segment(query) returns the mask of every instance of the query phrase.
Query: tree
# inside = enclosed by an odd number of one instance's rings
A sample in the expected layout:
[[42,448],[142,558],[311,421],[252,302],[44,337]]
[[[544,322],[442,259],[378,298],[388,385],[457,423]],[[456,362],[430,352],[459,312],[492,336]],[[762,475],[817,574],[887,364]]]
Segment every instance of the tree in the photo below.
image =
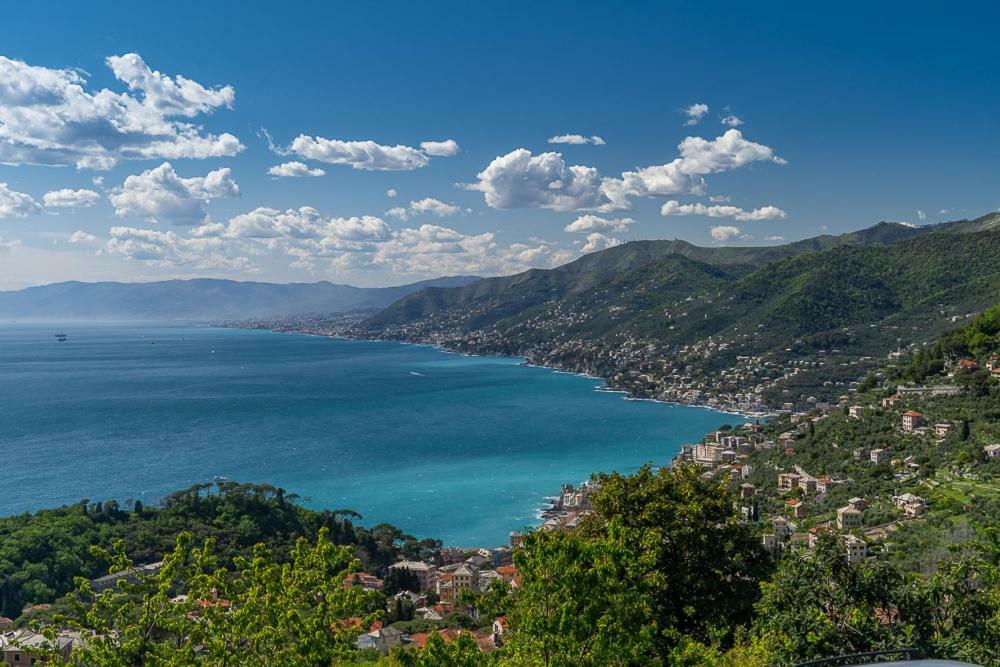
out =
[[504,664],[536,666],[630,665],[646,662],[652,654],[655,628],[652,622],[647,591],[635,588],[627,577],[628,561],[632,556],[620,536],[620,530],[613,526],[607,536],[588,537],[576,532],[557,531],[537,532],[526,536],[522,548],[515,552],[515,562],[521,575],[521,582],[510,617],[511,634],[504,649]]
[[[359,565],[349,548],[333,545],[324,529],[314,544],[304,539],[298,541],[288,562],[279,563],[273,552],[258,544],[251,558],[238,558],[236,572],[219,568],[212,539],[196,546],[190,533],[182,533],[159,571],[132,584],[124,580],[95,596],[87,579],[78,579],[78,591],[72,596],[73,614],[56,622],[96,634],[74,651],[73,662],[100,666],[148,664],[163,665],[257,665],[286,664],[324,666],[352,655],[355,636],[375,617],[349,621],[363,611],[372,592],[343,585],[348,573]],[[103,552],[113,572],[132,567],[120,541],[111,552]]]
[[749,621],[759,593],[759,583],[771,570],[771,562],[761,548],[759,539],[749,526],[741,523],[735,512],[733,494],[720,482],[701,480],[699,469],[689,466],[655,470],[647,465],[630,477],[617,474],[596,476],[601,488],[591,501],[598,518],[584,529],[601,531],[601,526],[620,526],[620,534],[629,554],[626,576],[632,587],[646,592],[656,634],[657,651],[662,658],[674,646],[678,635],[705,636],[723,627],[731,635],[732,629]]

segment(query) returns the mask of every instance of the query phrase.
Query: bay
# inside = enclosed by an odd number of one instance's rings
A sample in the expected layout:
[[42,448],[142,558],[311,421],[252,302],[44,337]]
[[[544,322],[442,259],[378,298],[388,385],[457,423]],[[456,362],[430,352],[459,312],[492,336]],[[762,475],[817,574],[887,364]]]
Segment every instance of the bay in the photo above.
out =
[[[543,498],[600,470],[633,471],[644,463],[666,464],[686,441],[741,418],[700,408],[627,400],[620,394],[600,391],[601,381],[524,365],[520,359],[453,355],[429,346],[346,340],[262,331],[181,326],[13,324],[0,328],[0,514],[13,514],[89,499],[138,499],[151,504],[174,490],[222,476],[234,481],[270,483],[302,496],[307,507],[358,510],[367,526],[387,521],[418,537],[437,537],[454,546],[491,546],[506,543],[509,532],[534,523]],[[57,342],[55,332],[66,332],[67,341]]]

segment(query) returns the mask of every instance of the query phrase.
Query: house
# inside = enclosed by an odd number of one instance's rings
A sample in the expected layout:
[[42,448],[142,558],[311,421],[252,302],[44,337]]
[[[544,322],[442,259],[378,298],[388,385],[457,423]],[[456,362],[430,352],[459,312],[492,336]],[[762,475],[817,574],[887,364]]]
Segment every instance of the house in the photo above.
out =
[[13,620],[4,616],[0,616],[0,633],[8,632],[12,629],[14,624]]
[[849,417],[856,419],[860,419],[863,415],[864,407],[859,405],[849,406],[848,411]]
[[816,490],[820,493],[826,493],[830,488],[832,484],[831,480],[825,477],[816,479]]
[[897,394],[882,399],[881,404],[883,408],[894,408],[901,400],[900,396]]
[[976,372],[979,368],[979,364],[975,360],[966,358],[964,359],[960,359],[956,364],[957,370],[964,372]]
[[437,569],[435,565],[417,561],[401,561],[390,566],[390,569],[403,569],[408,571],[416,576],[421,591],[430,591],[436,589],[437,579]]
[[793,530],[791,524],[789,524],[788,520],[781,516],[777,516],[772,518],[771,522],[774,533],[780,540],[785,540],[792,534]]
[[391,648],[401,645],[407,637],[403,632],[392,627],[382,627],[381,623],[377,622],[375,628],[369,632],[359,636],[355,643],[356,648],[361,649],[374,649],[379,651],[383,655],[388,655]]
[[54,640],[50,640],[41,633],[27,628],[23,628],[19,630],[0,634],[0,663],[7,665],[26,666],[35,664],[37,659],[34,655],[38,652],[55,650],[66,664],[70,664],[71,651],[78,640],[78,635],[66,632],[58,632]]
[[1000,380],[1000,356],[994,355],[986,361],[986,368],[993,378]]
[[909,517],[915,517],[923,515],[927,512],[927,505],[924,499],[911,493],[905,493],[897,496],[893,496],[893,500],[897,508],[902,511]]
[[796,518],[803,518],[806,516],[807,512],[805,505],[800,500],[790,499],[785,504],[788,511]]
[[[435,631],[435,632],[445,644],[451,643],[463,635],[468,635],[474,640],[479,648],[481,652],[491,652],[496,649],[496,645],[493,635],[477,631],[452,628],[443,628]],[[428,640],[432,633],[428,632],[416,633],[409,638],[411,643],[419,649],[425,648]]]
[[780,491],[789,491],[797,487],[801,475],[794,473],[780,473],[777,477],[777,489]]
[[903,413],[901,425],[904,432],[911,432],[915,429],[923,425],[924,421],[924,417],[921,413],[914,411],[910,411]]
[[848,500],[848,506],[852,508],[862,512],[868,508],[869,504],[867,500],[863,498],[859,497],[853,497]]
[[803,491],[807,493],[813,493],[817,491],[817,480],[814,478],[802,476],[798,481],[798,487]]
[[835,530],[828,525],[821,525],[809,529],[808,534],[808,540],[807,544],[809,549],[814,549],[820,538],[824,534],[831,533]]
[[383,581],[373,575],[363,572],[357,572],[348,575],[344,582],[344,586],[347,588],[357,585],[370,590],[382,590],[383,586]]
[[941,422],[934,425],[935,435],[939,438],[944,438],[953,430],[954,426],[951,422]]
[[511,548],[514,549],[520,546],[523,539],[523,535],[520,531],[514,530],[509,533],[509,543]]
[[867,557],[867,545],[865,541],[855,536],[848,536],[845,541],[847,553],[847,562],[852,565],[859,563]]
[[868,450],[864,447],[858,447],[853,450],[853,459],[859,461],[867,458],[868,454]]
[[1000,459],[1000,444],[992,444],[984,447],[984,451],[988,459]]
[[745,483],[740,486],[740,499],[746,499],[753,498],[756,494],[756,489],[755,485],[749,483]]
[[777,556],[783,543],[781,539],[775,533],[765,533],[762,537],[762,544],[765,550],[769,552],[773,556]]
[[838,530],[853,530],[861,527],[862,523],[862,512],[848,505],[837,510],[837,517],[836,521]]
[[877,465],[887,462],[891,458],[891,454],[888,450],[881,448],[870,451],[870,462]]

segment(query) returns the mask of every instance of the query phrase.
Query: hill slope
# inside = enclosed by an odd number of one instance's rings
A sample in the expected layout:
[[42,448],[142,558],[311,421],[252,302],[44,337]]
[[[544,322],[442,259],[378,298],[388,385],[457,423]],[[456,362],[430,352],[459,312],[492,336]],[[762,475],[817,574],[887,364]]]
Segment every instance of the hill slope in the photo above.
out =
[[557,269],[483,281],[458,289],[430,289],[407,296],[355,329],[357,335],[430,341],[463,351],[523,355],[538,363],[599,375],[637,395],[747,409],[761,407],[764,397],[785,403],[773,388],[798,386],[816,396],[842,392],[871,366],[870,357],[885,355],[899,345],[919,344],[946,328],[954,317],[981,310],[1000,299],[1000,232],[992,215],[980,219],[921,228],[885,223],[852,234],[820,237],[782,246],[763,248],[701,248],[677,241],[631,243],[585,257]]

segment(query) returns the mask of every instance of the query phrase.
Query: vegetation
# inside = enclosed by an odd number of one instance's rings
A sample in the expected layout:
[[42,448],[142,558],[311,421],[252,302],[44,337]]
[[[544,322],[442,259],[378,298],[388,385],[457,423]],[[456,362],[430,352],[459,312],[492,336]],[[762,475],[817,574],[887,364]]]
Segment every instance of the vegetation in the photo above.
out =
[[368,528],[352,525],[358,514],[347,510],[314,512],[296,503],[297,498],[281,489],[266,485],[228,483],[201,484],[170,494],[158,508],[143,507],[141,503],[94,502],[84,501],[76,505],[0,519],[0,615],[16,618],[27,604],[50,603],[75,588],[74,577],[94,578],[107,573],[103,562],[89,551],[92,544],[107,549],[120,540],[130,557],[138,563],[155,563],[172,549],[179,534],[187,531],[198,544],[212,539],[220,566],[231,567],[237,557],[252,558],[256,544],[262,544],[279,559],[288,560],[301,536],[314,541],[324,529],[333,544],[349,546],[364,568],[380,572],[401,556],[420,560],[441,546],[434,540],[419,541],[387,523]]

